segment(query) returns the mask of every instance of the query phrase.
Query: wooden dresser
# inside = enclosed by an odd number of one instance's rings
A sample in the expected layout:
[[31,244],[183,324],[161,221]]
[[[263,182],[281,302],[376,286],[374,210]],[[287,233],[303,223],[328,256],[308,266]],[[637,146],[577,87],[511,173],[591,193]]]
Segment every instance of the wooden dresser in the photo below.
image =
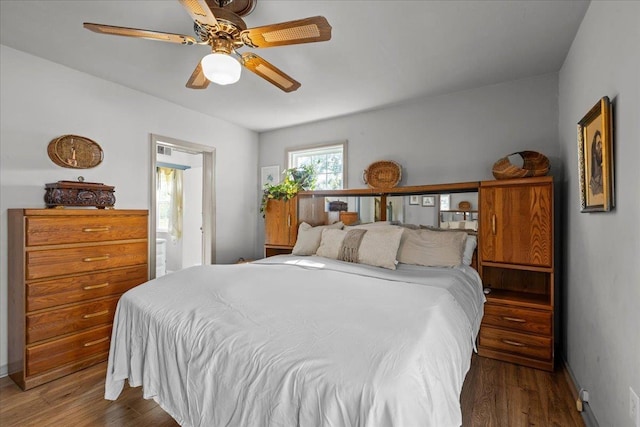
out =
[[485,287],[492,288],[488,295],[479,338],[478,351],[480,355],[541,369],[554,370],[554,307],[555,288],[553,210],[553,182],[551,177],[481,182],[479,193],[480,216],[479,233],[479,243],[480,273]]
[[115,310],[120,294],[148,280],[148,212],[144,210],[43,209],[8,209],[9,246],[8,255],[9,375],[18,385],[25,390],[79,370],[107,359]]

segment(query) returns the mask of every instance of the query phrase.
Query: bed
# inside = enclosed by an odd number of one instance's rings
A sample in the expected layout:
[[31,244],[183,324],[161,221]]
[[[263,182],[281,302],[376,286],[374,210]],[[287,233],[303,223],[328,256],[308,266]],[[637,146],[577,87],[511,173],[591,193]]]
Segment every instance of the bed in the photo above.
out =
[[128,291],[120,300],[115,317],[105,387],[105,399],[116,400],[127,380],[132,387],[142,386],[144,398],[154,400],[182,426],[460,426],[462,421],[459,399],[483,313],[484,296],[477,271],[464,264],[446,268],[401,264],[391,269],[316,256],[281,255],[246,264],[198,266],[155,279]]

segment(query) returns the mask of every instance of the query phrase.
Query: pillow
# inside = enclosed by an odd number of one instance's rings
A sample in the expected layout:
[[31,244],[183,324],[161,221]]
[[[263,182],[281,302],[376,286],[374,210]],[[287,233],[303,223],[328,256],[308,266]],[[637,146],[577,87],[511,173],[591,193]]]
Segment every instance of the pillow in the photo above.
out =
[[396,262],[398,250],[403,233],[406,229],[400,228],[385,227],[380,229],[376,228],[368,229],[363,238],[359,249],[358,262],[364,264],[372,265],[394,270],[396,269]]
[[[463,252],[463,256],[462,263],[465,265],[471,265],[472,263],[473,254],[477,245],[477,239],[476,235],[470,234],[467,233],[467,239],[465,243],[465,247]],[[421,225],[420,228],[434,231],[455,232],[459,232],[462,230],[453,229],[449,229],[444,225],[448,224],[446,222],[442,224],[440,228],[429,226]],[[474,222],[477,224],[477,221],[468,221],[465,223]]]
[[472,263],[473,254],[477,245],[477,237],[474,235],[468,235],[465,244],[465,248],[463,253],[462,264],[470,266]]
[[404,229],[403,237],[398,252],[398,261],[402,263],[435,267],[452,267],[461,264],[467,236],[466,232],[439,232],[425,229],[419,230]]
[[398,223],[400,224],[396,224],[400,227],[406,228],[414,230],[420,229],[420,226],[415,224],[403,223]]
[[316,252],[316,256],[321,256],[326,258],[337,259],[339,254],[342,243],[348,231],[346,230],[324,228],[321,232],[321,240]]
[[315,254],[320,244],[322,231],[327,228],[336,229],[343,229],[343,223],[339,222],[329,225],[313,227],[305,222],[303,222],[299,225],[297,239],[292,252],[293,255],[301,255],[306,256]]
[[355,227],[348,227],[343,230],[331,229],[326,229],[322,231],[321,243],[316,253],[319,256],[381,267],[396,270],[396,256],[402,235],[403,229],[396,227],[377,227],[366,229]]

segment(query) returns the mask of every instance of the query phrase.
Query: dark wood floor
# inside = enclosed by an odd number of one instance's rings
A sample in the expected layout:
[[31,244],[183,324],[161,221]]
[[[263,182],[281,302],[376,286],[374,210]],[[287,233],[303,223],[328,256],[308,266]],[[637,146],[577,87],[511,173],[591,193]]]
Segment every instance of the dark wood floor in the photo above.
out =
[[[151,400],[144,400],[140,388],[126,388],[116,402],[103,400],[105,368],[104,363],[25,392],[21,391],[8,377],[0,379],[0,426],[67,426],[71,427],[94,426],[119,426],[154,427],[177,426],[176,422]],[[570,389],[561,370],[552,373],[521,367],[511,364],[479,357],[474,355],[471,369],[467,376],[461,398],[463,413],[463,426],[493,427],[548,426],[570,427],[584,425],[573,400]]]

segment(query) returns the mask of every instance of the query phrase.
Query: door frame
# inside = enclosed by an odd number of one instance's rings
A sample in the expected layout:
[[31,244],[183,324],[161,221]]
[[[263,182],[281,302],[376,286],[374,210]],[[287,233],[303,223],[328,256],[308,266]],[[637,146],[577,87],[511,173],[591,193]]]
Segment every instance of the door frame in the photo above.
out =
[[150,134],[151,155],[150,160],[150,193],[149,228],[149,279],[155,278],[156,268],[156,222],[157,208],[156,204],[157,168],[157,152],[158,146],[164,146],[197,154],[202,154],[203,163],[202,210],[202,264],[216,264],[215,237],[216,212],[215,207],[215,176],[214,172],[215,158],[215,148],[213,147],[155,134]]

